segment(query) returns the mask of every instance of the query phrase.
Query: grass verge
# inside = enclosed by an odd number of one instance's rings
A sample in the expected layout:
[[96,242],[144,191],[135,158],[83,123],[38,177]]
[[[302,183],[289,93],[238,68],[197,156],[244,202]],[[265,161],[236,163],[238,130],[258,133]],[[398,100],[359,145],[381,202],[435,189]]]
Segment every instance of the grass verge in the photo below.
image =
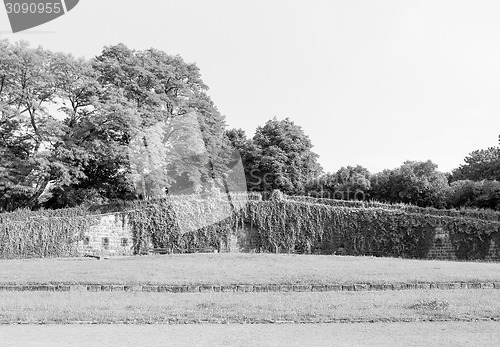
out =
[[425,321],[451,321],[500,320],[500,292],[495,290],[469,291],[425,291],[417,290],[409,292],[374,292],[282,293],[209,293],[187,294],[143,293],[54,293],[42,292],[0,293],[0,323],[5,324],[20,323],[24,324],[119,323],[139,324],[168,323],[275,323],[376,322]]
[[500,281],[500,263],[459,262],[362,257],[349,257],[318,255],[253,254],[182,254],[177,255],[154,256],[99,260],[82,258],[72,259],[50,259],[0,260],[0,284],[64,283],[68,284],[93,283],[134,285],[139,284],[167,284],[171,285],[198,284],[226,285],[231,284],[314,284],[333,283],[338,284],[369,283],[421,282]]

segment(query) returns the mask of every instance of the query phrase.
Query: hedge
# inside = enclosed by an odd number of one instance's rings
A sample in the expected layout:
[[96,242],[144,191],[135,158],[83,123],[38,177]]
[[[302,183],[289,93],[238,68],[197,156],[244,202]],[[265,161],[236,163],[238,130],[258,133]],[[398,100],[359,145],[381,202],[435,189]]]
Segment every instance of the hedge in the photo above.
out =
[[[370,202],[351,202],[303,197],[284,197],[276,194],[271,200],[262,200],[258,194],[236,194],[229,197],[223,194],[209,195],[175,196],[153,201],[129,202],[123,205],[122,217],[128,218],[133,234],[135,253],[142,253],[151,246],[165,248],[173,252],[189,252],[208,247],[219,249],[227,248],[232,236],[244,230],[252,233],[256,249],[263,252],[285,252],[308,253],[317,250],[328,253],[335,251],[342,243],[347,253],[352,255],[375,254],[386,256],[414,258],[425,258],[433,243],[436,228],[441,227],[449,232],[459,259],[481,259],[486,256],[492,238],[499,239],[500,222],[494,219],[495,213],[483,211],[451,211],[420,208],[408,205],[392,205]],[[50,211],[22,211],[0,214],[0,258],[17,258],[73,255],[75,243],[87,233],[95,219],[88,209],[78,208]]]
[[89,231],[91,226],[95,219],[87,213],[86,209],[82,207],[73,208],[54,210],[43,210],[33,211],[26,209],[20,209],[13,212],[5,213],[0,213],[0,258],[6,259],[19,258],[26,258],[59,257],[76,255],[76,241],[82,240],[85,233]]
[[29,218],[24,221],[9,221],[0,222],[0,258],[6,259],[19,258],[63,257],[76,255],[76,242],[83,239],[85,233],[89,231],[93,220],[89,217],[83,216],[73,216],[75,217],[45,218]]
[[306,196],[287,196],[286,199],[299,202],[314,203],[318,203],[333,206],[338,206],[360,208],[381,208],[393,210],[402,210],[411,213],[419,213],[439,216],[460,217],[500,221],[500,212],[492,210],[467,208],[456,210],[458,209],[438,209],[430,207],[421,207],[413,205],[400,203],[393,204],[383,203],[375,201],[342,200],[323,198],[317,198]]

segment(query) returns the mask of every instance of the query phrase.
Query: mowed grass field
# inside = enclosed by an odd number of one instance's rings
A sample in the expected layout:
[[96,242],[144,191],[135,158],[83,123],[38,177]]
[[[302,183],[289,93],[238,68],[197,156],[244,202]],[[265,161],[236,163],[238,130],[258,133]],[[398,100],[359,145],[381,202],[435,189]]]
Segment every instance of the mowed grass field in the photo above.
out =
[[165,323],[178,324],[277,323],[377,322],[456,321],[500,321],[500,289],[485,289],[483,290],[423,290],[375,292],[236,293],[192,293],[188,294],[152,293],[68,292],[64,293],[44,292],[0,292],[0,324],[62,324],[75,323],[108,324],[161,324]]
[[[320,323],[343,322],[409,322],[432,321],[500,321],[500,289],[471,289],[443,290],[428,290],[371,291],[349,292],[269,292],[265,293],[219,292],[197,293],[99,292],[76,291],[64,292],[20,292],[0,291],[0,324],[72,324],[79,323],[108,324],[205,323]],[[51,283],[84,284],[91,283],[135,285],[142,284],[210,284],[215,285],[238,284],[330,284],[475,281],[480,282],[500,282],[500,263],[490,263],[416,260],[384,258],[273,254],[190,254],[184,255],[149,256],[108,259],[37,259],[0,261],[0,284],[20,284]]]
[[229,284],[331,284],[420,282],[477,281],[500,281],[500,263],[419,260],[367,257],[351,257],[324,255],[252,254],[178,254],[159,256],[143,256],[100,260],[88,258],[0,260],[0,284],[16,284],[55,283],[74,284],[93,283],[133,285],[138,284],[165,284],[169,285],[198,284],[224,285]]

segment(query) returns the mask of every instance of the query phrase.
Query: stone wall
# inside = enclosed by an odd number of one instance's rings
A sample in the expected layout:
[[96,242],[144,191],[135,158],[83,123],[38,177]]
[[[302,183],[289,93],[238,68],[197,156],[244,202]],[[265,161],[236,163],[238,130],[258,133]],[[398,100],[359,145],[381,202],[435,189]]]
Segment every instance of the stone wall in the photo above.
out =
[[500,261],[500,235],[495,235],[497,236],[496,238],[492,238],[490,246],[486,260],[495,261]]
[[257,231],[254,227],[249,224],[245,223],[243,229],[239,230],[236,234],[236,247],[233,248],[233,253],[235,249],[239,252],[254,253],[260,251],[259,246],[260,242],[259,240],[259,236]]
[[89,233],[84,236],[84,240],[77,243],[77,249],[80,256],[90,255],[99,256],[118,256],[133,255],[133,242],[132,233],[127,221],[126,217],[119,214],[106,214],[98,216],[98,223],[92,226]]
[[429,251],[427,257],[428,259],[449,260],[456,260],[456,251],[452,243],[450,238],[449,231],[445,230],[439,227],[435,229],[435,234],[432,247]]
[[[85,240],[77,242],[77,249],[80,256],[90,255],[99,256],[122,256],[133,255],[133,239],[132,232],[126,217],[119,214],[106,214],[98,216],[98,222],[91,228],[89,233],[85,235]],[[219,252],[260,252],[259,245],[260,243],[258,231],[247,223],[244,228],[231,237],[230,241],[226,247],[220,247]],[[442,228],[436,228],[434,231],[434,238],[432,246],[427,255],[427,259],[446,260],[457,260],[456,251],[451,239],[448,231]],[[338,237],[331,240],[327,240],[320,245],[311,245],[311,252],[325,254],[349,254],[350,247],[343,238]],[[487,255],[484,260],[495,261],[500,261],[500,235],[493,235]],[[343,252],[338,252],[340,248]]]
[[[457,251],[452,243],[448,230],[443,230],[443,228],[436,228],[435,233],[433,244],[427,256],[427,259],[452,260],[456,260],[457,258],[456,253]],[[500,261],[500,237],[499,233],[495,233],[491,235],[491,239],[490,243],[486,257],[481,260],[492,261]]]

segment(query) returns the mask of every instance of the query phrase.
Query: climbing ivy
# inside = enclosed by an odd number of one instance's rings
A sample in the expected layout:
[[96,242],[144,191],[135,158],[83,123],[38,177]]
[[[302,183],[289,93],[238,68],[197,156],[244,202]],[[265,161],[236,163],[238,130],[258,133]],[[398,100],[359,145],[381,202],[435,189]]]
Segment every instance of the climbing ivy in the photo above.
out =
[[421,258],[425,257],[432,245],[435,229],[441,227],[449,231],[451,239],[458,249],[461,244],[470,246],[462,254],[456,254],[460,259],[480,258],[489,246],[488,237],[499,230],[500,223],[496,221],[459,217],[440,216],[407,212],[403,210],[387,209],[378,207],[364,208],[325,205],[288,200],[279,202],[275,201],[249,202],[245,221],[253,226],[262,242],[260,246],[268,251],[280,250],[284,252],[310,251],[316,247],[321,247],[323,251],[334,251],[337,246],[332,240],[340,240],[352,255],[373,254],[402,257]]
[[456,217],[474,218],[481,219],[500,221],[500,212],[492,210],[471,208],[455,209],[438,209],[430,207],[421,207],[413,205],[401,203],[390,204],[373,201],[341,200],[322,198],[317,198],[306,196],[290,196],[286,199],[300,202],[325,204],[331,206],[337,206],[361,208],[381,208],[393,210],[402,210],[411,213],[420,213],[430,215]]
[[[232,236],[248,228],[255,233],[256,247],[261,252],[291,252],[308,253],[319,251],[328,253],[336,251],[341,247],[350,255],[374,254],[399,257],[420,258],[426,257],[433,244],[435,229],[440,227],[448,231],[458,259],[482,259],[487,254],[491,240],[499,238],[500,222],[494,218],[495,214],[484,211],[448,211],[416,208],[408,205],[391,205],[375,203],[348,203],[334,200],[290,197],[274,192],[269,200],[264,200],[257,194],[213,194],[182,196],[172,196],[165,199],[124,203],[121,207],[121,216],[127,220],[132,229],[135,254],[143,253],[151,247],[167,248],[171,252],[191,252],[206,248],[222,250],[227,249]],[[84,208],[38,211],[23,210],[0,214],[0,258],[23,258],[73,255],[75,244],[90,228],[96,217]]]
[[132,228],[135,254],[144,252],[150,247],[167,249],[171,252],[189,252],[204,248],[209,248],[221,250],[227,248],[232,233],[238,225],[242,225],[242,211],[246,206],[247,199],[243,196],[233,195],[229,198],[222,196],[205,196],[194,195],[190,196],[175,196],[146,203],[139,203],[133,209],[123,212],[127,217]]
[[29,216],[24,220],[4,220],[0,221],[0,258],[6,259],[19,258],[32,258],[55,257],[72,256],[76,255],[76,242],[82,240],[86,232],[88,232],[94,220],[91,216],[75,216],[69,217],[47,217],[37,216],[37,218]]
[[[227,211],[227,201],[220,199],[205,199],[185,198],[181,200],[172,199],[141,208],[128,214],[134,232],[138,253],[149,243],[154,247],[165,247],[177,252],[183,252],[208,246],[219,248],[226,247],[231,234],[235,234],[246,225],[256,232],[257,249],[267,252],[314,252],[315,249],[324,252],[334,252],[339,245],[334,240],[341,240],[350,255],[372,254],[401,257],[422,258],[426,256],[433,243],[435,228],[440,227],[449,230],[451,239],[458,249],[464,249],[458,256],[467,259],[483,254],[490,236],[499,229],[500,223],[496,221],[461,217],[408,212],[403,209],[390,209],[379,207],[356,207],[334,206],[321,203],[301,202],[286,198],[276,193],[271,195],[271,200],[246,200],[244,206]],[[473,245],[465,251],[463,244]]]

